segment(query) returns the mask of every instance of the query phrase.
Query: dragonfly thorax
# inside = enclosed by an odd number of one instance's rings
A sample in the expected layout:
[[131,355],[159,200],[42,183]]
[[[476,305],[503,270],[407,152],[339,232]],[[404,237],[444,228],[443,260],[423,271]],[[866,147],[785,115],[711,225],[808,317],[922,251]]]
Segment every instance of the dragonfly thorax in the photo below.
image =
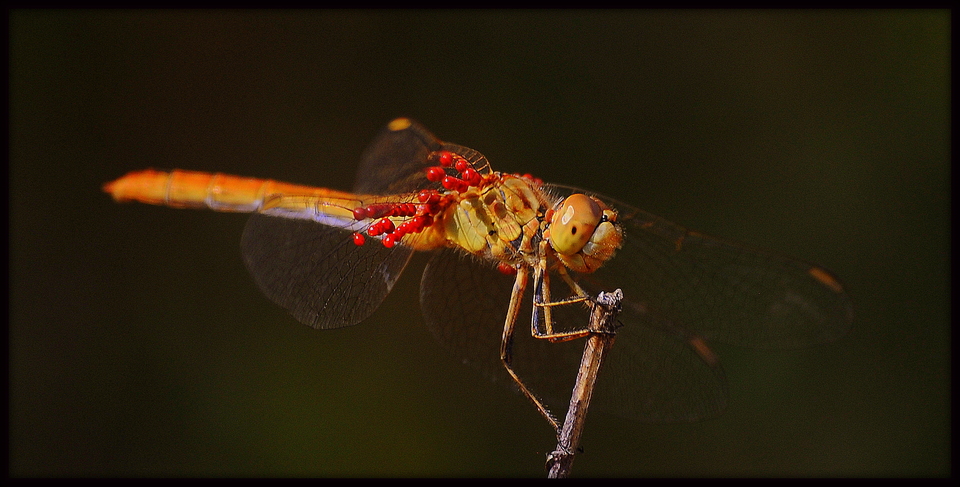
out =
[[512,266],[534,264],[537,245],[542,237],[541,226],[547,210],[552,206],[549,197],[535,185],[535,179],[493,172],[484,184],[459,192],[457,204],[450,206],[443,218],[447,238],[450,244],[485,259]]

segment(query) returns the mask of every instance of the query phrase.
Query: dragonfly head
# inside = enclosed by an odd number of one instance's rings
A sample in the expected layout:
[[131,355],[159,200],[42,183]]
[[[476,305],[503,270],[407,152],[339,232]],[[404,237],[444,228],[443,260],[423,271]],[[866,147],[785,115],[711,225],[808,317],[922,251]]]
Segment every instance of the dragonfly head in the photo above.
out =
[[584,194],[576,193],[566,198],[550,217],[550,225],[545,234],[551,246],[557,253],[559,258],[568,267],[577,272],[592,272],[612,257],[615,251],[621,246],[623,237],[621,228],[616,224],[617,212],[595,198]]

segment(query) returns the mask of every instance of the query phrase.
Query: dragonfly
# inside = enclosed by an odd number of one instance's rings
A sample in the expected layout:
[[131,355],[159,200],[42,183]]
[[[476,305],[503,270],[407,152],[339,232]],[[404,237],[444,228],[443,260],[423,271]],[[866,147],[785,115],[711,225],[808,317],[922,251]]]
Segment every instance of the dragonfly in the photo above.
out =
[[[593,395],[595,408],[644,422],[691,422],[716,416],[725,408],[728,392],[724,372],[711,346],[715,342],[757,348],[798,348],[833,341],[848,333],[853,317],[851,300],[836,276],[824,268],[757,248],[700,234],[602,194],[544,182],[535,176],[495,172],[486,157],[472,149],[440,140],[417,122],[402,117],[389,123],[362,155],[355,186],[351,192],[246,177],[181,170],[132,172],[102,187],[117,201],[251,214],[240,241],[244,263],[262,292],[301,322],[321,330],[360,324],[380,306],[417,250],[433,252],[421,276],[420,305],[427,326],[444,347],[494,381],[519,389],[556,430],[559,425],[548,404],[570,393],[580,360],[592,301],[602,291],[623,290],[616,345],[609,352]],[[514,332],[529,316],[530,332]]]

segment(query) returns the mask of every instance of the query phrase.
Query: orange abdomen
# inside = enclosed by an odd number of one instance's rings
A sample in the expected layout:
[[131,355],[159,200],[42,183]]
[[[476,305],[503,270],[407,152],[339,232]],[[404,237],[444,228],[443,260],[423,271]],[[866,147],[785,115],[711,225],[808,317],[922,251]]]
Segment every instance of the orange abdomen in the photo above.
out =
[[355,199],[355,195],[329,189],[298,185],[271,180],[234,176],[225,174],[178,170],[166,172],[149,169],[130,173],[103,186],[103,190],[111,195],[118,202],[133,201],[176,208],[195,208],[226,212],[257,212],[263,207],[264,199],[272,195],[296,195],[332,198]]

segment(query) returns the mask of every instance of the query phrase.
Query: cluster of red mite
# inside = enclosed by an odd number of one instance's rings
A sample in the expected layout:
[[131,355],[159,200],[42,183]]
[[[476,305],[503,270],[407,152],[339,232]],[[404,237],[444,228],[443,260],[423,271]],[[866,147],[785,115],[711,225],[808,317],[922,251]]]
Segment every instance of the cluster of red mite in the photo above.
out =
[[[374,237],[382,235],[382,244],[390,249],[406,234],[419,233],[432,224],[435,216],[441,212],[449,203],[437,190],[425,189],[418,193],[417,198],[420,204],[410,203],[381,203],[353,209],[353,217],[358,221],[369,219],[379,219],[366,230],[367,235]],[[431,154],[431,159],[435,159],[441,165],[426,168],[426,178],[430,181],[438,183],[447,190],[462,192],[472,186],[479,186],[484,179],[465,158],[448,151],[441,151]],[[363,245],[366,239],[362,233],[353,233],[353,242],[357,245]],[[388,217],[412,217],[396,226]],[[454,167],[461,177],[448,176],[445,167]]]

